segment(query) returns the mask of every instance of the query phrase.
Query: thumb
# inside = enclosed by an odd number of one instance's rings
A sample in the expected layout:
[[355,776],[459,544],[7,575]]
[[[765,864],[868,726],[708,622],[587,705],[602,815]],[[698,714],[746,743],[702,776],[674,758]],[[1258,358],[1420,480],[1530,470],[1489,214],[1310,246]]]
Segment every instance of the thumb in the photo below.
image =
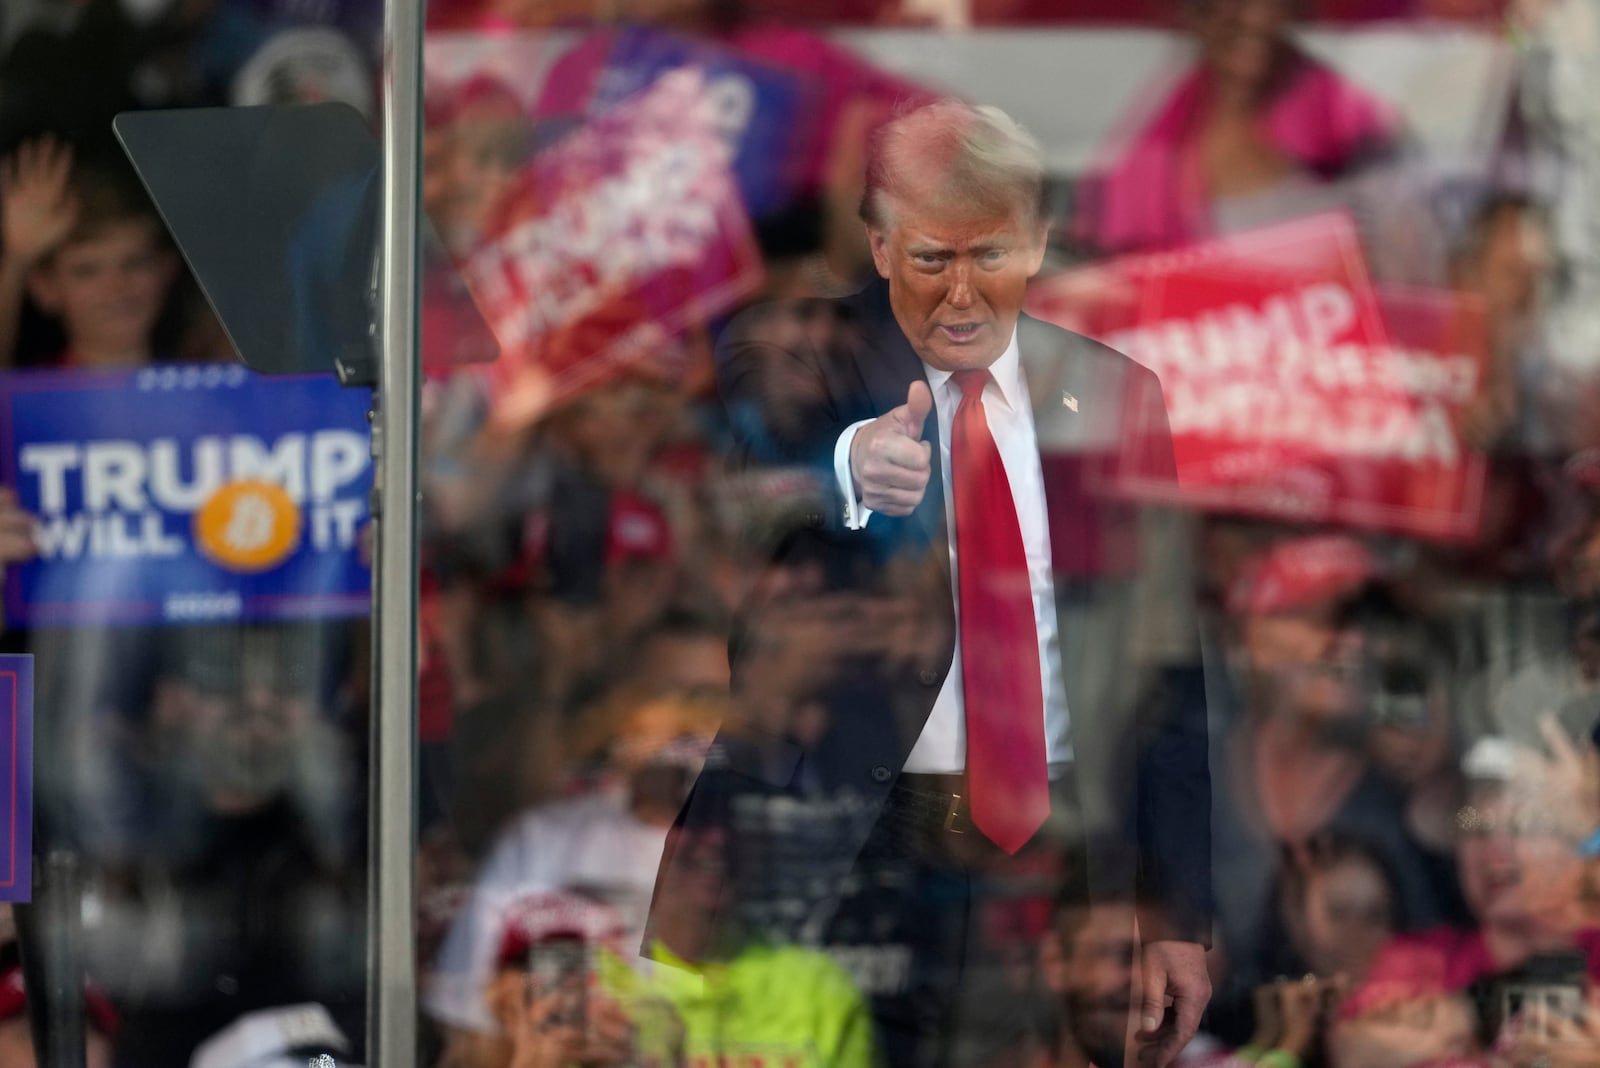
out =
[[1165,969],[1160,963],[1147,963],[1143,980],[1143,994],[1140,1021],[1140,1031],[1147,1035],[1153,1034],[1160,1029],[1166,1008],[1166,999],[1167,977]]
[[920,437],[926,421],[933,408],[933,400],[930,387],[926,381],[918,379],[909,385],[906,403],[902,409],[903,417],[902,422],[910,437]]

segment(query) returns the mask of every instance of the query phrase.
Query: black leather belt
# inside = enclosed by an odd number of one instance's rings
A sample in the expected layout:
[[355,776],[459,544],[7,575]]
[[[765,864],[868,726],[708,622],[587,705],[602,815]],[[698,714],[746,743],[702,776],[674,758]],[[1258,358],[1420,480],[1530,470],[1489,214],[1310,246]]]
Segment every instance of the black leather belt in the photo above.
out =
[[906,772],[900,775],[893,787],[897,805],[942,830],[955,834],[964,834],[974,832],[964,775],[956,773],[938,774]]
[[[893,789],[898,805],[943,830],[957,834],[977,832],[971,821],[970,800],[964,773],[922,773],[904,772],[896,780]],[[1069,761],[1050,765],[1048,777],[1053,784],[1059,784],[1073,770]]]

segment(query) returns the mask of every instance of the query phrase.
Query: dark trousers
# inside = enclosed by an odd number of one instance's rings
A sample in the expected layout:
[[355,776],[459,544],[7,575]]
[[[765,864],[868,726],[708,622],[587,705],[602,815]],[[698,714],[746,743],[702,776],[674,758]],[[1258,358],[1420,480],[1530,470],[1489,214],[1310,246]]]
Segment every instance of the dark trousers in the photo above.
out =
[[833,944],[870,945],[904,954],[903,983],[868,992],[884,1063],[899,1068],[953,1068],[957,1066],[1003,1064],[1036,1034],[1044,1006],[1037,987],[1039,940],[1047,935],[1054,904],[1068,880],[1082,880],[1081,834],[1073,777],[1067,773],[1052,781],[1052,816],[1032,842],[1011,857],[972,827],[962,804],[952,818],[950,797],[961,785],[913,775],[904,775],[889,796],[857,860],[829,940]]

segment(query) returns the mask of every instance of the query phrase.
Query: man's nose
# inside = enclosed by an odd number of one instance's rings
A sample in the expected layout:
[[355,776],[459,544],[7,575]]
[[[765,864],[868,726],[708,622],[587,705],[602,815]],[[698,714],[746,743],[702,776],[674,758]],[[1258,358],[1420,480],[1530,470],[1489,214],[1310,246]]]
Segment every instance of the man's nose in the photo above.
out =
[[960,309],[968,307],[973,303],[974,295],[970,279],[970,267],[958,261],[954,266],[950,285],[945,301],[954,308]]

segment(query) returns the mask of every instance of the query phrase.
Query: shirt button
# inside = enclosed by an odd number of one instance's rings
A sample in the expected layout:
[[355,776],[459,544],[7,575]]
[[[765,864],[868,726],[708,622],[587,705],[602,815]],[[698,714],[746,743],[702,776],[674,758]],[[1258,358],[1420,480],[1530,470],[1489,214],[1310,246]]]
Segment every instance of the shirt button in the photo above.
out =
[[937,672],[931,669],[922,669],[918,674],[918,678],[921,683],[926,686],[933,686],[939,682],[939,676]]
[[888,782],[891,776],[890,770],[887,766],[879,764],[874,766],[871,770],[871,776],[874,781],[880,783],[884,783]]

